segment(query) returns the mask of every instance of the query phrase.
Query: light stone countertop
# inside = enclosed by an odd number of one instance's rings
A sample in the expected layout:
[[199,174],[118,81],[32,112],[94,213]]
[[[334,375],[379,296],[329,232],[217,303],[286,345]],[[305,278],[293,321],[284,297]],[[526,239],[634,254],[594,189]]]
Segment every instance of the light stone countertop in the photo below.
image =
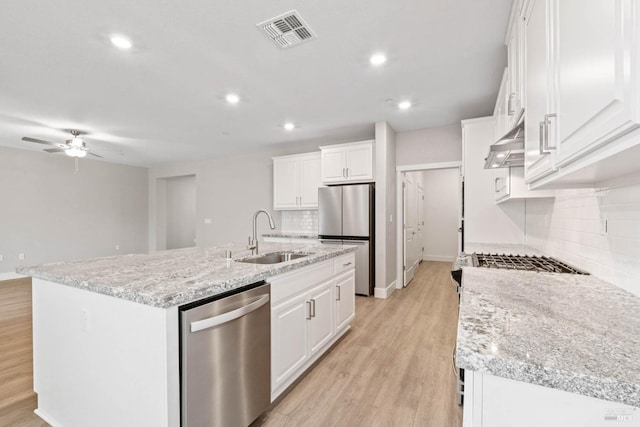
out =
[[462,368],[620,403],[640,408],[640,298],[593,276],[464,267],[463,271],[456,353],[457,365]]
[[[266,265],[238,262],[234,259],[252,256],[243,244],[233,244],[203,248],[192,248],[163,251],[145,254],[135,254],[21,267],[17,269],[17,273],[147,305],[164,308],[185,304],[248,285],[288,271],[300,268],[357,250],[357,247],[348,245],[292,244],[259,242],[260,255],[278,251],[293,251],[310,254],[305,257],[282,263]],[[231,250],[233,260],[227,261],[224,256],[226,250]]]
[[261,235],[264,237],[287,238],[311,239],[318,239],[318,234],[298,232],[287,232],[281,231],[283,232],[273,232]]

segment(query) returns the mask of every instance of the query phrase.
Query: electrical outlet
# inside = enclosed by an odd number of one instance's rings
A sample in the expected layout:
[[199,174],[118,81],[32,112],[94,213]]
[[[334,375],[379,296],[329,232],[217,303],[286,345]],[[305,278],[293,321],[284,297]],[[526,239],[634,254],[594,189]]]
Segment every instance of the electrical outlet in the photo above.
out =
[[85,307],[81,310],[82,314],[82,318],[83,328],[85,332],[88,332],[90,330],[89,315],[88,311]]
[[115,246],[115,250],[118,251],[120,250],[120,245],[118,244],[116,245]]
[[25,254],[23,253],[19,253],[18,256],[18,260],[24,260],[25,258]]
[[391,213],[389,216],[389,222],[392,223],[393,221],[393,216]]
[[3,254],[0,254],[0,262],[2,262],[4,258],[3,259]]
[[212,220],[209,218],[205,218],[204,220],[204,224],[207,224],[208,225],[212,223]]

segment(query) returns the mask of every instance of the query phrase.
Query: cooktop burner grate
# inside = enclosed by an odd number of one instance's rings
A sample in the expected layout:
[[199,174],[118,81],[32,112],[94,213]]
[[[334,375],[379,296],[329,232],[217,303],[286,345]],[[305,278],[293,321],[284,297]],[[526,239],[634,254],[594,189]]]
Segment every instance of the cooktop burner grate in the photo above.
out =
[[589,275],[589,273],[578,269],[553,258],[542,256],[508,255],[504,254],[491,254],[477,253],[473,255],[473,265],[479,267],[505,269],[534,271],[539,272],[565,273],[572,274]]

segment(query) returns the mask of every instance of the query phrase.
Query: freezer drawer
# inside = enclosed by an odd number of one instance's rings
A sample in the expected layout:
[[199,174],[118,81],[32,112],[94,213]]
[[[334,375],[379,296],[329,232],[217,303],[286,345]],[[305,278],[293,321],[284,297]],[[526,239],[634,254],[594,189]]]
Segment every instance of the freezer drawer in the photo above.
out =
[[358,249],[355,253],[355,293],[358,295],[368,296],[372,295],[372,268],[370,248],[370,242],[362,240],[343,240],[321,239],[321,243],[324,244],[351,245],[358,246]]
[[180,311],[181,373],[181,427],[247,427],[270,405],[270,286],[267,284],[195,307],[191,305],[186,309]]

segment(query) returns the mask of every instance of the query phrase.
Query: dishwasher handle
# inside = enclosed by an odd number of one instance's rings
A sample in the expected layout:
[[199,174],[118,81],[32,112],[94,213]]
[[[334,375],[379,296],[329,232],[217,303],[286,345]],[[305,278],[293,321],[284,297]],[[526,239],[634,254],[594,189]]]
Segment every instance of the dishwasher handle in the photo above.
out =
[[270,299],[269,294],[263,294],[250,303],[242,307],[216,316],[193,322],[190,325],[190,332],[193,333],[223,324],[241,317],[263,306]]

